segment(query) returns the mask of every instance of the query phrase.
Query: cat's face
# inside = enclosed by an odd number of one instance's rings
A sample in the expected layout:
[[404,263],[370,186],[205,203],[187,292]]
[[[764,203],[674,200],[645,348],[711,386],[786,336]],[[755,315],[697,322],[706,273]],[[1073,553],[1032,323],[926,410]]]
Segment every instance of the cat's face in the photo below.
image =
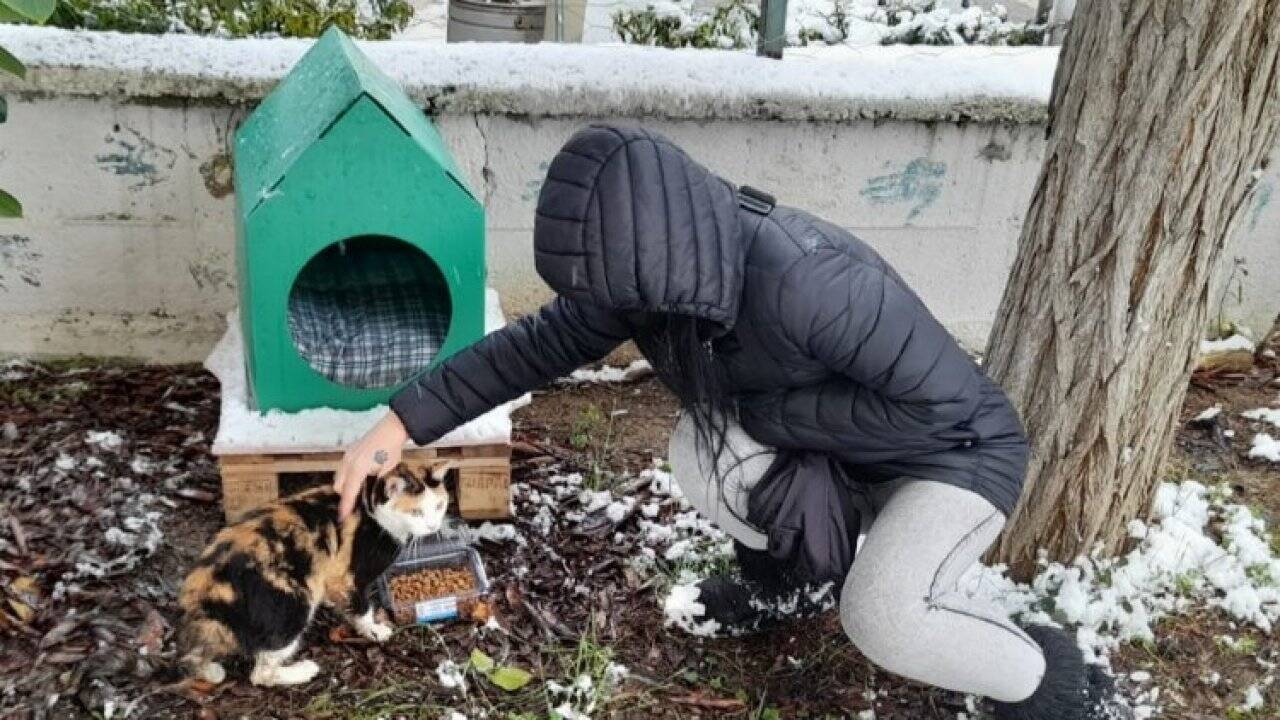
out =
[[418,537],[434,534],[442,530],[449,501],[449,497],[445,482],[450,473],[457,474],[457,469],[452,463],[437,466],[429,471],[418,472],[401,465],[384,478],[369,481],[373,484],[370,506],[372,517],[389,533],[403,543]]

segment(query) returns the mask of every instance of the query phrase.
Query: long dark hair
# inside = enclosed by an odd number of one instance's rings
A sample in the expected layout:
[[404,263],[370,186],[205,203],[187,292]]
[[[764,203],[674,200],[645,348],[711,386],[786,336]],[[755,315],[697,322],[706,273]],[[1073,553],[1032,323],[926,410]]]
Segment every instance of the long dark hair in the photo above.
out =
[[711,458],[714,480],[723,498],[723,475],[719,470],[719,460],[726,447],[726,436],[729,423],[737,420],[737,408],[729,390],[724,368],[715,356],[712,341],[717,325],[686,315],[663,313],[646,315],[635,335],[635,343],[649,360],[655,372],[680,400],[683,410],[689,414],[694,424],[698,455]]

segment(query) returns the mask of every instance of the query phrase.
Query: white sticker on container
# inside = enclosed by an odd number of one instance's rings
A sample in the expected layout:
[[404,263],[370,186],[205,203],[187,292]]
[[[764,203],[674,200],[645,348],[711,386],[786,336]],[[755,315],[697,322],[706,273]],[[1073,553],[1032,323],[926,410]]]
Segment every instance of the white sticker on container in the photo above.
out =
[[417,602],[415,608],[416,622],[421,623],[428,623],[454,619],[459,617],[457,597],[447,597]]

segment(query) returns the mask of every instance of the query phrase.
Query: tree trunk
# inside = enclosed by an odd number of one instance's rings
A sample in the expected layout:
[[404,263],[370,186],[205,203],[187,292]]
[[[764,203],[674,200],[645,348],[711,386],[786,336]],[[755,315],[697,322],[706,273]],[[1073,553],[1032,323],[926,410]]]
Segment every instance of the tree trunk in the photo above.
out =
[[1046,155],[1021,235],[1019,249],[987,349],[987,371],[1005,387],[1025,421],[1033,450],[1024,495],[998,553],[1024,576],[1033,568],[1038,547],[1058,559],[1071,559],[1101,543],[1109,552],[1120,548],[1128,521],[1146,512],[1168,450],[1216,290],[1224,248],[1239,224],[1276,137],[1280,27],[1280,0],[1221,3],[1192,0],[1080,0],[1053,83]]

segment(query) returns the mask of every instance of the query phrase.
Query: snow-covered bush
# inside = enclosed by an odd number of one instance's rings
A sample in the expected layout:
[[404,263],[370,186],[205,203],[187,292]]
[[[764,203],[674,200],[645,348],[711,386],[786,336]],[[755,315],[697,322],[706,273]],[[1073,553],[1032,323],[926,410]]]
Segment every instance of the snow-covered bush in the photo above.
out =
[[695,12],[691,0],[669,2],[664,0],[640,10],[620,10],[613,15],[614,30],[625,43],[674,48],[690,47],[732,49],[749,47],[755,42],[759,20],[759,11],[756,4],[745,0],[734,0],[718,5],[711,13]]
[[407,24],[413,13],[412,6],[405,0],[59,0],[58,6],[49,23],[60,27],[147,33],[189,33],[230,37],[262,36],[317,37],[330,26],[335,26],[356,37],[368,39],[384,39]]
[[[968,6],[960,0],[792,0],[788,3],[787,44],[791,46],[846,43],[855,45],[902,44],[958,45],[971,44],[1002,45],[1040,44],[1043,37],[1043,26],[1009,22],[1006,8],[998,4],[989,9]],[[665,47],[747,48],[756,44],[760,19],[758,0],[727,0],[708,10],[697,9],[693,0],[666,0],[641,7],[618,10],[613,17],[614,30],[624,42]]]

